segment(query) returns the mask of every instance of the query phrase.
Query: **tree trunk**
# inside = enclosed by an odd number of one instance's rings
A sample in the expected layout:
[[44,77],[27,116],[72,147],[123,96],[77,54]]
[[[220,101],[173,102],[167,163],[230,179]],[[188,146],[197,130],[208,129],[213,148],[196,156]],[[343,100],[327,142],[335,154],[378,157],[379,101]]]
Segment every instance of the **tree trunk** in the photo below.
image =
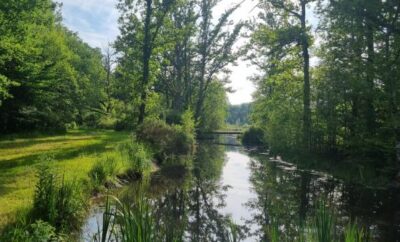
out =
[[202,109],[205,96],[205,85],[206,65],[208,43],[209,21],[209,10],[210,12],[209,6],[207,1],[203,1],[202,3],[201,10],[202,19],[201,30],[201,36],[200,53],[201,57],[199,82],[200,82],[197,100],[195,113],[195,117],[196,124],[199,120]]
[[301,38],[303,62],[304,81],[303,94],[303,143],[306,149],[310,150],[311,146],[311,120],[310,97],[310,78],[309,67],[310,69],[309,45],[307,36],[306,21],[306,1],[301,1],[301,24],[302,34]]
[[374,80],[375,76],[374,65],[374,57],[375,53],[374,46],[374,32],[371,21],[370,22],[367,17],[367,28],[366,32],[367,48],[367,62],[366,69],[367,67],[366,73],[367,91],[365,97],[365,108],[366,126],[367,130],[365,130],[368,134],[374,135],[375,131],[375,112],[373,102],[374,98]]
[[151,34],[150,32],[151,28],[152,4],[152,0],[146,0],[146,13],[144,27],[144,31],[143,54],[143,60],[142,79],[141,102],[139,110],[138,124],[142,124],[144,120],[146,109],[147,91],[150,74],[150,63],[152,44]]

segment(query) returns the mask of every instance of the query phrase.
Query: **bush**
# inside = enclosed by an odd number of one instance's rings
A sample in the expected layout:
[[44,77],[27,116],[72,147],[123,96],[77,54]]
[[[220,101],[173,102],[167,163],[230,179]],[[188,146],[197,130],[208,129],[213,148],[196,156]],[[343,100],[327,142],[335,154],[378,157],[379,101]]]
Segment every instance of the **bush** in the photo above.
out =
[[96,127],[102,129],[111,129],[111,130],[116,128],[116,126],[117,120],[114,118],[106,116],[97,121]]
[[32,217],[36,220],[43,220],[53,226],[59,231],[69,231],[78,230],[84,217],[85,205],[85,199],[82,197],[81,188],[76,182],[65,182],[63,178],[60,184],[54,173],[53,175],[48,167],[42,167],[38,173],[39,180],[36,186],[32,212]]
[[264,131],[260,128],[250,127],[249,129],[245,131],[242,137],[242,143],[247,146],[259,146],[264,144]]
[[120,120],[116,121],[115,126],[115,131],[119,131],[132,130],[134,126],[133,123],[133,121],[126,119],[122,120]]
[[17,224],[10,228],[0,237],[0,241],[17,242],[43,242],[58,241],[62,241],[62,238],[56,233],[56,229],[48,223],[38,220],[33,223],[29,225],[23,223]]
[[137,132],[138,139],[144,142],[153,148],[155,154],[155,158],[160,162],[166,159],[167,157],[175,155],[185,155],[190,154],[193,150],[194,143],[195,141],[193,133],[189,133],[188,130],[191,129],[190,124],[179,126],[181,125],[177,125],[171,126],[162,121],[158,120],[153,120],[145,123],[140,126]]

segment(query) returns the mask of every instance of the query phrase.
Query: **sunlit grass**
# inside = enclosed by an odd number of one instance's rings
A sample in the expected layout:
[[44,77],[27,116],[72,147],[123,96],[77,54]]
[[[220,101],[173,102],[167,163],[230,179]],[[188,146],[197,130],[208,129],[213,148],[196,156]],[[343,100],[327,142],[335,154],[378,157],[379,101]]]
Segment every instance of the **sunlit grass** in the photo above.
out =
[[[34,138],[26,138],[0,139],[0,228],[12,220],[16,212],[32,206],[32,200],[35,184],[37,179],[35,175],[39,166],[45,164],[54,169],[67,180],[78,179],[87,179],[89,171],[95,163],[98,157],[106,153],[113,153],[117,143],[123,142],[129,139],[129,134],[125,132],[101,131],[78,130],[69,132],[64,135],[42,136]],[[42,157],[49,156],[54,158],[51,164]]]

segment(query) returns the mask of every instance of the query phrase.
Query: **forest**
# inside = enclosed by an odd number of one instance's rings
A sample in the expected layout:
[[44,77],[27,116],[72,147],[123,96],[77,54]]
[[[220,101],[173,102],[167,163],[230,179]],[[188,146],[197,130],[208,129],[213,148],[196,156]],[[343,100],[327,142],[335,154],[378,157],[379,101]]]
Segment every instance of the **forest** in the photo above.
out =
[[[240,2],[223,0],[114,0],[114,6],[118,12],[118,37],[103,48],[94,47],[66,25],[62,10],[69,1],[37,0],[0,0],[0,241],[32,242],[41,241],[271,241],[397,241],[400,236],[400,211],[398,207],[400,182],[400,2],[396,0],[245,0]],[[246,62],[257,70],[247,81],[243,73],[242,81],[255,87],[252,103],[231,104],[228,94],[232,94],[232,68],[240,62]],[[233,16],[248,3],[253,16],[238,20]],[[242,204],[230,198],[229,188],[239,194],[251,194]],[[286,197],[292,212],[282,210],[280,197]],[[259,215],[248,219],[251,208]],[[229,211],[231,203],[241,208]],[[236,175],[236,182],[224,184]],[[83,234],[87,228],[90,234],[88,239]],[[93,215],[93,207],[102,209]],[[100,217],[102,222],[89,220]],[[248,188],[235,187],[239,183]]]

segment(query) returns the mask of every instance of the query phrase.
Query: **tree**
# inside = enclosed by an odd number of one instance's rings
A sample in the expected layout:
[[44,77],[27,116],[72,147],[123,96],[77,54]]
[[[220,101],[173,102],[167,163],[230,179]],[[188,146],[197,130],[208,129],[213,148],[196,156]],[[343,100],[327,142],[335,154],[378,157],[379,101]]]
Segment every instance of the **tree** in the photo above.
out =
[[128,48],[134,49],[137,45],[141,46],[141,50],[137,52],[137,56],[140,61],[141,66],[140,93],[140,103],[138,117],[138,123],[141,124],[144,120],[146,109],[146,102],[150,86],[152,83],[151,81],[153,70],[151,70],[151,61],[154,53],[154,49],[157,48],[157,39],[159,36],[166,16],[173,7],[175,0],[153,1],[154,0],[135,1],[123,1],[121,0],[117,6],[121,13],[120,22],[120,27],[121,33],[116,44],[117,51],[124,51],[124,49]]
[[[309,50],[310,44],[309,29],[306,21],[307,5],[314,0],[300,0],[296,1],[282,0],[275,0],[265,1],[261,0],[259,6],[265,10],[268,16],[267,25],[276,27],[276,31],[280,31],[283,33],[277,41],[281,41],[279,45],[282,47],[295,44],[301,46],[303,80],[303,144],[306,149],[311,149],[311,129],[312,125],[311,118],[311,109],[310,105],[311,101],[310,76],[310,59]],[[284,20],[285,24],[280,26],[277,23],[278,19]]]
[[237,53],[234,53],[232,48],[238,37],[243,26],[242,23],[237,24],[231,33],[223,28],[229,24],[229,18],[232,14],[240,5],[240,4],[227,10],[218,20],[217,24],[213,25],[212,18],[213,9],[219,1],[217,0],[201,0],[200,5],[200,27],[198,39],[198,50],[199,60],[197,64],[198,68],[198,87],[196,97],[195,117],[196,121],[199,121],[207,92],[211,82],[215,79],[215,75],[220,72],[223,71],[227,72],[229,70],[224,69],[227,65],[234,62],[237,58]]

